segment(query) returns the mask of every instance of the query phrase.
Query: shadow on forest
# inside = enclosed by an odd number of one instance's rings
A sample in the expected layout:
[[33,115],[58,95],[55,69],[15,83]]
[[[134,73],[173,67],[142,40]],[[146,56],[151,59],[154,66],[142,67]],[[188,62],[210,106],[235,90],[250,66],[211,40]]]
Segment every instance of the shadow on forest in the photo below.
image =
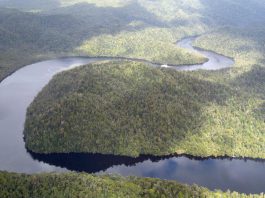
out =
[[[61,7],[60,0],[49,0],[49,2],[38,0],[29,0],[25,1],[15,0],[9,1],[5,0],[0,5],[8,5],[15,8],[24,7],[25,10],[28,5],[29,8],[37,10],[43,8],[44,12],[42,14],[24,13],[20,13],[15,10],[6,11],[1,9],[0,16],[0,27],[2,31],[0,34],[0,42],[4,49],[9,48],[15,49],[19,46],[26,46],[26,51],[33,51],[39,54],[55,53],[56,54],[71,53],[86,41],[93,37],[105,34],[114,35],[124,31],[135,31],[144,29],[148,27],[158,27],[181,26],[187,24],[189,20],[179,19],[177,18],[168,23],[164,21],[155,14],[149,11],[145,7],[140,5],[137,1],[132,1],[122,7],[99,7],[94,4],[86,3],[80,3],[65,7]],[[237,12],[232,12],[233,4],[229,3],[217,2],[213,3],[208,1],[201,3],[203,8],[190,10],[187,7],[187,13],[196,13],[198,20],[195,20],[195,23],[199,22],[212,25],[212,21],[218,23],[220,18],[225,22],[219,22],[229,24],[240,19],[230,16]],[[223,18],[223,10],[227,10],[227,18]],[[258,6],[254,3],[250,3],[252,7]],[[136,21],[141,22],[133,25],[130,24]],[[254,15],[251,11],[251,16]],[[25,51],[23,49],[19,51]]]
[[257,65],[256,65],[249,71],[236,78],[236,79],[231,82],[232,85],[238,87],[248,93],[250,93],[254,94],[258,97],[265,99],[265,77],[264,79],[265,73],[265,67],[264,67]]
[[[219,84],[194,78],[187,73],[172,72],[171,70],[163,70],[164,75],[157,69],[146,70],[140,69],[127,76],[123,75],[124,69],[117,73],[107,69],[96,70],[92,70],[88,67],[78,68],[79,72],[87,75],[79,75],[79,81],[76,81],[75,73],[69,72],[57,76],[57,81],[62,82],[67,75],[67,88],[74,97],[76,93],[86,93],[86,98],[83,97],[81,106],[73,106],[72,102],[64,102],[65,107],[62,116],[67,123],[72,126],[77,124],[72,120],[79,120],[78,126],[88,127],[87,133],[94,133],[101,134],[91,141],[88,138],[90,148],[101,148],[107,153],[112,153],[117,152],[117,148],[123,148],[127,152],[162,154],[168,154],[175,150],[179,142],[184,140],[191,133],[195,134],[201,132],[201,127],[207,119],[204,112],[206,107],[213,104],[226,105],[226,100],[232,95],[229,87]],[[65,95],[65,91],[58,86],[58,89],[53,89],[48,95],[52,98],[59,98]],[[88,103],[82,103],[90,100],[95,95],[101,96],[101,100],[93,101],[94,105],[93,107]],[[97,126],[96,131],[89,129],[88,123],[96,119]],[[88,119],[82,119],[91,108],[96,108],[97,113],[90,114]],[[61,146],[65,145],[65,139],[60,137],[56,137],[56,142]],[[70,141],[78,146],[80,136],[73,136]],[[43,105],[37,104],[38,98],[35,101],[37,107],[41,109]],[[38,97],[43,98],[42,95],[48,93],[41,92]],[[101,120],[99,116],[106,116],[106,120]],[[100,101],[110,101],[103,105]],[[68,117],[69,113],[73,113],[72,118]],[[123,67],[128,67],[129,65],[125,63]],[[72,101],[79,100],[73,97]],[[92,76],[90,72],[96,72]],[[53,80],[49,86],[52,87]],[[36,130],[44,130],[40,128]],[[121,84],[117,83],[118,80]],[[58,128],[52,130],[58,130]]]
[[[211,104],[225,105],[226,100],[232,95],[231,90],[227,87],[220,84],[202,80],[189,76],[189,74],[181,73],[177,73],[167,70],[167,80],[162,81],[162,86],[157,89],[157,85],[152,84],[152,89],[149,84],[144,82],[140,83],[134,91],[128,91],[124,97],[118,98],[115,102],[115,109],[119,109],[121,107],[126,107],[126,109],[120,109],[118,116],[125,117],[124,112],[132,114],[132,117],[136,115],[141,117],[143,124],[140,128],[145,131],[145,140],[144,145],[137,145],[140,147],[155,148],[161,152],[167,153],[170,148],[175,148],[176,144],[186,138],[188,130],[189,131],[194,134],[201,132],[200,129],[206,120],[204,112],[205,107]],[[132,129],[136,127],[133,119],[131,119],[126,122]],[[152,74],[147,74],[151,76],[156,76]]]
[[[93,4],[85,3],[81,3],[66,7],[61,7],[47,11],[42,14],[37,14],[21,12],[11,9],[1,9],[0,20],[0,27],[7,32],[15,32],[18,39],[15,43],[19,42],[20,39],[23,38],[23,44],[35,46],[41,51],[64,52],[71,52],[78,47],[85,41],[90,39],[91,37],[98,36],[102,34],[117,34],[122,31],[134,31],[144,29],[149,26],[156,27],[165,25],[153,14],[149,12],[143,7],[141,7],[137,2],[133,2],[123,7],[98,7]],[[135,21],[142,21],[137,25],[133,26],[129,24]],[[6,46],[12,45],[11,40]]]
[[[258,66],[255,66],[249,71],[243,74],[237,78],[231,83],[233,87],[234,86],[239,87],[239,89],[240,89],[251,95],[251,97],[259,98],[263,100],[265,100],[265,77],[264,79],[265,73],[265,67],[260,66],[256,65]],[[255,115],[257,119],[262,119],[265,123],[265,102],[258,107],[258,108],[253,110]]]
[[[15,29],[20,29],[20,33],[25,42],[32,44],[37,43],[37,46],[47,51],[53,50],[56,51],[70,51],[81,45],[85,41],[92,37],[104,34],[117,34],[123,30],[133,31],[152,26],[162,27],[166,25],[162,22],[153,14],[147,11],[145,8],[134,2],[123,7],[98,7],[92,4],[84,3],[63,8],[59,8],[53,11],[48,11],[53,15],[35,15],[28,13],[23,15],[15,12],[11,18],[9,13],[5,14],[1,12],[0,18],[2,27],[10,32],[16,32]],[[209,103],[215,103],[219,105],[225,105],[225,101],[232,95],[228,87],[213,83],[192,78],[189,82],[183,81],[183,84],[188,84],[187,88],[183,90],[172,90],[175,94],[184,96],[180,101],[187,109],[179,109],[180,116],[178,126],[183,131],[176,139],[178,142],[186,137],[185,131],[190,128],[193,133],[198,133],[205,119],[202,112],[205,106],[209,105]],[[56,165],[66,167],[72,170],[95,172],[105,169],[116,164],[126,164],[131,165],[152,158],[150,157],[143,157],[137,158],[105,156],[101,155],[77,154],[64,154],[66,155],[57,154],[45,155],[30,153],[33,158]],[[255,88],[256,93],[264,93],[264,84],[265,68],[255,68],[251,71],[236,79],[235,83],[239,82],[243,89],[249,90]],[[141,25],[136,27],[127,26],[134,21],[140,21],[145,22]],[[136,95],[141,96],[145,91],[145,87],[140,87]],[[152,145],[157,143],[155,138],[150,141],[145,143]],[[166,147],[174,147],[174,142],[167,142]],[[131,100],[129,96],[125,102],[128,104]],[[147,100],[151,98],[139,98],[140,100]],[[165,92],[170,87],[165,85]],[[153,157],[154,161],[162,158]],[[190,92],[195,92],[196,94],[190,96]],[[209,7],[206,12],[214,9]],[[228,19],[234,19],[229,14]],[[23,30],[22,26],[29,27]],[[196,101],[186,100],[192,98]],[[257,84],[257,79],[262,84]],[[124,98],[121,98],[121,102],[124,102]],[[157,94],[154,91],[151,95]],[[29,33],[35,32],[29,36]],[[209,6],[213,5],[209,2]]]

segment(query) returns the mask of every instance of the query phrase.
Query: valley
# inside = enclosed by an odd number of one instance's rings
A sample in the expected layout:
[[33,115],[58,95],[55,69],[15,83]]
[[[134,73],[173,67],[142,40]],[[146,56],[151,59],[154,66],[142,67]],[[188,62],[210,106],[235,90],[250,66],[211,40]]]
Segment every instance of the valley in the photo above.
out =
[[[30,197],[35,196],[68,197],[186,197],[263,197],[265,146],[265,98],[264,63],[265,41],[264,37],[265,5],[264,0],[223,0],[219,1],[201,0],[163,0],[159,1],[141,0],[114,0],[106,1],[84,0],[49,0],[49,4],[38,0],[26,0],[22,2],[15,0],[0,0],[0,168],[0,197]],[[183,184],[166,180],[175,180]],[[76,173],[83,171],[88,173]]]

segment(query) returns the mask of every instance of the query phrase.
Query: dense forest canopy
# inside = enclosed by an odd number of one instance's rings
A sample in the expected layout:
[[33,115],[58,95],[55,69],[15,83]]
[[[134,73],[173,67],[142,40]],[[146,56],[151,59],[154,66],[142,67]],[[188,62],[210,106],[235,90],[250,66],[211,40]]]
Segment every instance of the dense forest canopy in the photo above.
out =
[[141,154],[166,155],[175,153],[182,154],[190,154],[198,156],[236,156],[265,158],[265,154],[263,148],[265,140],[263,130],[265,126],[263,121],[255,114],[247,113],[260,105],[261,99],[240,91],[226,84],[198,79],[198,77],[192,77],[192,74],[165,69],[153,68],[142,63],[126,62],[119,61],[94,64],[68,71],[57,75],[43,90],[28,109],[28,114],[25,126],[25,136],[26,146],[31,150],[38,153],[60,153],[79,152],[98,153],[133,156],[137,156]]
[[262,198],[264,194],[256,195],[251,195],[241,194],[234,192],[209,191],[208,189],[194,185],[190,186],[180,184],[174,181],[166,181],[157,179],[145,178],[129,177],[125,178],[117,175],[107,175],[103,176],[95,175],[91,175],[83,173],[64,173],[58,174],[54,173],[48,174],[31,175],[0,172],[0,197],[47,197],[59,198],[66,197],[73,197],[91,198],[97,197],[101,198],[110,197],[110,198],[125,197],[138,198],[136,197],[166,198],[172,198],[179,197],[177,198],[192,197],[217,197],[228,198],[232,197],[239,198]]
[[[15,0],[1,0],[0,3],[0,30],[1,37],[0,48],[2,52],[0,56],[0,80],[15,70],[23,65],[39,60],[55,57],[69,55],[86,55],[93,56],[98,55],[121,56],[142,58],[145,57],[149,60],[166,63],[164,57],[170,57],[170,62],[177,64],[185,62],[189,63],[185,58],[190,60],[190,63],[199,62],[203,60],[197,57],[185,56],[184,52],[171,44],[177,40],[188,35],[196,35],[215,30],[224,26],[234,26],[245,28],[244,31],[264,24],[264,17],[265,1],[261,1],[253,0],[249,1],[235,0],[231,1],[225,0],[218,1],[198,0],[183,0],[179,1],[169,0],[155,1],[145,0],[130,0],[124,1],[116,0],[106,1],[84,0],[50,0],[46,1],[40,0],[27,0],[23,1]],[[129,40],[138,40],[137,34],[141,34],[146,42],[139,42],[135,44]],[[161,37],[160,28],[165,35],[171,35],[169,36]],[[161,55],[161,48],[165,50],[165,55]],[[174,59],[171,53],[176,54],[178,58]],[[181,56],[184,61],[180,61]]]
[[[0,48],[2,52],[0,56],[0,80],[23,65],[39,60],[66,55],[113,56],[119,56],[140,58],[161,63],[188,64],[206,61],[196,54],[191,54],[186,51],[175,46],[174,42],[186,36],[208,33],[198,39],[195,45],[234,57],[236,62],[234,68],[228,71],[205,72],[201,71],[192,73],[195,79],[205,79],[217,83],[221,83],[234,89],[243,91],[247,96],[247,104],[256,104],[248,107],[256,121],[261,123],[264,118],[263,103],[264,95],[264,81],[262,77],[264,66],[264,26],[264,17],[265,1],[253,0],[249,1],[235,0],[231,1],[225,0],[218,1],[200,0],[179,1],[169,0],[156,1],[144,0],[113,1],[77,0],[68,1],[64,0],[59,1],[53,0],[46,1],[36,0],[26,0],[22,2],[15,0],[1,0],[0,25]],[[262,131],[259,138],[264,139]],[[234,135],[239,133],[233,131]],[[230,127],[235,128],[231,123]],[[254,130],[258,131],[254,126]]]
[[[118,56],[143,59],[163,64],[192,64],[206,61],[204,57],[177,47],[175,42],[187,36],[201,35],[193,45],[234,58],[235,62],[232,68],[216,71],[179,72],[162,69],[155,69],[139,63],[111,62],[86,66],[59,74],[51,82],[39,95],[29,109],[25,132],[27,146],[35,152],[60,152],[77,151],[109,153],[136,156],[142,153],[147,153],[157,155],[173,153],[186,153],[198,156],[223,155],[257,158],[265,158],[265,48],[265,0],[100,0],[0,0],[0,81],[23,66],[37,61],[64,56]],[[86,175],[80,174],[50,174],[26,176],[18,174],[0,173],[0,197],[47,195],[58,197],[64,196],[63,192],[83,197],[86,193],[94,195],[124,196],[128,195],[156,197],[184,197],[186,192],[191,196],[224,196],[231,197],[231,193],[211,192],[203,188],[186,186],[159,180]],[[93,78],[87,80],[87,76],[95,76],[112,81],[112,86],[106,82],[100,81],[91,84]],[[91,118],[83,111],[79,111],[79,118],[76,112],[84,107],[90,108],[91,112],[101,110]],[[92,131],[91,126],[104,132],[99,135],[95,133],[85,134],[81,132]],[[128,105],[121,102],[118,96],[122,96],[124,103],[133,97],[134,104]],[[104,104],[116,107],[103,112]],[[94,143],[86,144],[89,135],[93,136]],[[148,107],[157,114],[148,117]],[[81,139],[77,144],[69,144],[74,138]],[[82,125],[71,124],[76,119],[84,124]],[[77,131],[81,136],[74,136],[72,131]],[[68,114],[62,119],[58,113]],[[43,133],[42,129],[48,130],[49,136]],[[103,123],[100,127],[96,124],[99,120]],[[94,107],[91,100],[97,98]],[[109,117],[121,118],[110,121]],[[233,197],[240,196],[234,192]],[[93,125],[87,126],[87,121]],[[100,69],[101,64],[106,67]]]
[[[3,2],[0,4],[10,9],[2,8],[2,17],[14,23],[7,23],[7,20],[2,20],[3,36],[13,36],[9,39],[3,39],[4,49],[11,49],[6,51],[1,64],[7,61],[2,70],[2,77],[13,69],[12,65],[19,68],[16,59],[25,53],[31,54],[30,59],[24,58],[26,62],[34,59],[62,55],[119,56],[144,59],[155,62],[177,64],[192,64],[205,61],[200,55],[190,53],[177,47],[174,42],[186,36],[202,34],[194,45],[214,51],[235,58],[235,64],[232,69],[212,72],[199,71],[190,73],[193,78],[193,84],[198,80],[204,80],[230,88],[229,95],[225,106],[214,104],[204,109],[206,122],[202,122],[201,130],[205,131],[204,135],[187,135],[185,141],[176,143],[171,152],[185,152],[196,155],[223,155],[227,154],[232,155],[255,157],[265,157],[263,148],[264,142],[264,113],[263,109],[264,103],[264,81],[262,77],[264,66],[264,34],[265,30],[263,26],[265,20],[263,12],[265,7],[265,1],[243,1],[235,0],[231,1],[225,0],[219,1],[197,0],[181,1],[165,0],[159,1],[141,0],[135,1],[56,1],[56,5],[48,8],[38,3],[36,8],[33,1],[26,1],[23,8],[13,1]],[[27,46],[23,53],[15,47],[14,38],[23,43],[19,46]],[[12,53],[15,49],[23,54]],[[27,35],[29,29],[34,37]],[[210,111],[212,119],[207,118]],[[21,31],[16,31],[17,25]],[[22,12],[10,8],[20,9]],[[15,36],[9,32],[16,32]],[[20,23],[16,24],[19,17]],[[136,155],[140,153],[134,151]],[[31,21],[30,25],[26,22]],[[37,14],[34,10],[38,10]],[[229,144],[225,144],[228,140]]]
[[227,88],[192,78],[185,74],[167,70],[162,70],[139,63],[117,61],[90,65],[58,75],[43,91],[36,99],[36,103],[33,103],[28,112],[28,117],[25,127],[25,138],[26,144],[31,151],[48,153],[81,152],[87,152],[136,156],[140,154],[149,154],[164,155],[174,153],[177,144],[185,138],[188,132],[196,133],[201,124],[203,106],[212,103],[222,104],[231,91]]

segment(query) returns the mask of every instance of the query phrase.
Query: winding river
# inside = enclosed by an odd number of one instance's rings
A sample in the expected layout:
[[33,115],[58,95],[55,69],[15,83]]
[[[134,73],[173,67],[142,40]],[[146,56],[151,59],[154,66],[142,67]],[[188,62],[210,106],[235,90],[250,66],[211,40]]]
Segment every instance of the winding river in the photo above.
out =
[[[204,159],[194,158],[187,156],[171,156],[165,157],[143,156],[135,158],[107,155],[93,154],[53,154],[47,155],[32,153],[26,150],[23,138],[23,130],[26,112],[27,108],[41,89],[43,88],[56,73],[78,66],[98,61],[112,59],[110,58],[90,58],[74,57],[72,58],[62,58],[41,62],[26,66],[12,74],[0,83],[0,170],[4,171],[24,173],[57,172],[62,172],[71,170],[102,174],[103,173],[115,173],[127,176],[130,175],[176,180],[183,183],[192,184],[196,184],[207,187],[211,189],[234,190],[245,193],[259,193],[265,190],[265,161],[259,160],[232,159],[226,158],[220,159]],[[178,46],[194,51],[203,55],[210,60],[203,64],[190,66],[186,65],[177,67],[164,65],[166,67],[178,70],[195,70],[199,69],[214,70],[231,67],[235,61],[231,59],[215,53],[192,47],[192,43],[196,37],[190,37],[182,40],[177,43]]]

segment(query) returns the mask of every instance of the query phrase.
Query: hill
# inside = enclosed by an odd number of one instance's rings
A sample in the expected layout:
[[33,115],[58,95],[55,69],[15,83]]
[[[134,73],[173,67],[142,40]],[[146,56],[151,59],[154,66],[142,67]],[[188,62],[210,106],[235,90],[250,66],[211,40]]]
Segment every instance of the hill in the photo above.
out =
[[165,64],[199,63],[205,61],[204,57],[199,57],[175,46],[174,43],[178,40],[186,36],[202,34],[225,26],[236,27],[240,27],[246,31],[250,28],[264,24],[265,18],[263,12],[265,8],[265,2],[256,0],[249,1],[235,0],[231,1],[225,0],[218,1],[198,0],[183,0],[179,1],[169,0],[155,1],[143,0],[128,0],[124,1],[116,0],[105,1],[87,0],[51,0],[47,1],[37,0],[26,0],[22,3],[18,0],[0,0],[0,49],[2,52],[0,55],[0,81],[13,72],[23,66],[40,60],[44,60],[56,57],[77,55],[88,56],[123,56],[127,57],[140,58]]
[[26,145],[31,151],[44,153],[63,152],[86,152],[105,153],[134,156],[141,154],[149,154],[164,155],[176,152],[175,147],[179,141],[184,140],[188,132],[197,133],[203,119],[201,111],[208,102],[214,102],[222,104],[225,100],[227,94],[224,87],[194,79],[182,73],[150,67],[141,63],[129,62],[106,62],[108,63],[95,64],[76,69],[57,75],[39,95],[29,109],[25,129],[25,137]]
[[[157,20],[153,15],[143,10],[138,10],[139,6],[135,5],[131,5],[127,7],[102,8],[89,4],[79,4],[70,7],[60,9],[56,11],[47,13],[42,13],[22,12],[17,10],[5,8],[0,8],[0,50],[3,52],[0,56],[0,82],[8,75],[23,66],[41,60],[63,56],[120,56],[144,59],[163,64],[168,63],[177,64],[189,64],[202,62],[206,61],[203,57],[190,53],[185,50],[178,48],[174,43],[181,37],[178,35],[186,35],[184,30],[175,35],[179,31],[168,28],[161,27],[162,23]],[[90,13],[90,15],[77,14],[78,10],[83,10],[84,13]],[[106,40],[103,42],[95,36]],[[138,38],[141,34],[141,39]],[[129,10],[135,11],[135,13]]]
[[[28,149],[38,153],[57,153],[84,152],[136,156],[141,154],[164,155],[175,153],[180,154],[184,153],[199,156],[228,156],[264,157],[263,147],[265,140],[262,134],[264,123],[259,119],[249,115],[241,108],[260,104],[252,102],[246,105],[245,100],[246,96],[236,90],[222,84],[199,79],[192,74],[157,68],[153,68],[142,63],[130,62],[106,62],[81,67],[58,74],[53,79],[36,98],[28,110],[24,133],[26,145]],[[245,128],[245,124],[251,122],[251,131],[249,127]],[[254,134],[256,138],[252,139]]]

